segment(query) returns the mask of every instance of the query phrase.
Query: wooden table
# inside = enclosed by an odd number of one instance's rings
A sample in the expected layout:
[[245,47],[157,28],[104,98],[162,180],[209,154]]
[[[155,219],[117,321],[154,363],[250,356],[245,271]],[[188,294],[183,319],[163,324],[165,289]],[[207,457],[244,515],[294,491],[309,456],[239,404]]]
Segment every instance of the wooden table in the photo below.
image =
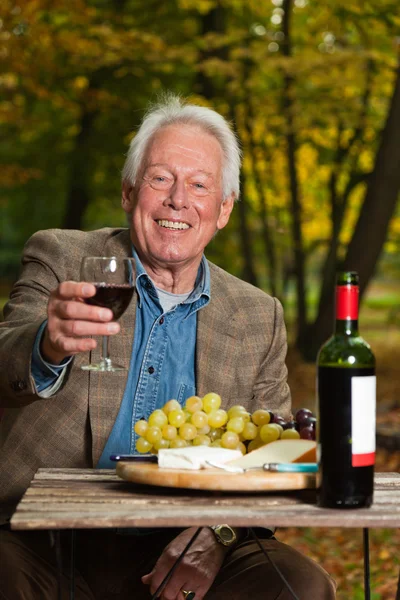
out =
[[[11,519],[11,528],[17,530],[39,530],[130,527],[171,527],[202,526],[226,522],[234,526],[261,527],[269,524],[281,527],[338,527],[367,528],[400,528],[400,473],[377,473],[375,477],[374,505],[368,509],[347,510],[323,509],[316,506],[316,490],[305,490],[292,492],[244,493],[220,493],[144,486],[123,481],[111,470],[79,469],[39,469]],[[396,598],[400,600],[400,586]]]
[[257,527],[272,524],[279,527],[315,527],[400,528],[400,473],[377,473],[375,477],[374,505],[368,509],[346,510],[324,509],[317,507],[315,490],[276,493],[220,493],[144,486],[122,481],[112,470],[48,468],[39,469],[11,519],[11,529],[35,530],[39,529],[107,528],[114,527],[167,527],[204,526],[220,522],[228,522],[233,526],[250,526]]

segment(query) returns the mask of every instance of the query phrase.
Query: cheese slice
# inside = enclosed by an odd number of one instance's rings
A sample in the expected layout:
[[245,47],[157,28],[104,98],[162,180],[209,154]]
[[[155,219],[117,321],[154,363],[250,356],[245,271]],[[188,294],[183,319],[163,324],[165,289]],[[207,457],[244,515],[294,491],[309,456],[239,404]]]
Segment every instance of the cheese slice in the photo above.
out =
[[265,445],[237,459],[230,461],[227,464],[244,468],[261,466],[266,463],[288,463],[311,462],[316,462],[316,442],[311,440],[296,439],[296,440],[286,439],[288,440],[278,440]]
[[214,447],[209,447],[201,445],[182,448],[168,449],[160,449],[158,453],[158,466],[162,468],[177,469],[184,469],[199,470],[207,467],[207,460],[220,464],[224,464],[226,462],[242,456],[241,451]]

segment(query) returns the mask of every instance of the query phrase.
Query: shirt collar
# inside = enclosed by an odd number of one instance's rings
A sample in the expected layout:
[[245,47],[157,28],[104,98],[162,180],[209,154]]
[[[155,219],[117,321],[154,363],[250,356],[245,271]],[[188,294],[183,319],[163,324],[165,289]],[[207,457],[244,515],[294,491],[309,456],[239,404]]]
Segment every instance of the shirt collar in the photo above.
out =
[[[203,253],[193,291],[183,304],[192,304],[197,303],[197,305],[192,307],[192,311],[202,307],[210,301],[210,272],[208,263]],[[138,303],[140,308],[142,301],[142,294],[149,294],[153,299],[158,299],[157,291],[151,279],[148,275],[133,245],[132,246],[132,255],[135,261],[136,273],[136,288],[138,292],[139,299]],[[199,299],[202,302],[198,303]]]

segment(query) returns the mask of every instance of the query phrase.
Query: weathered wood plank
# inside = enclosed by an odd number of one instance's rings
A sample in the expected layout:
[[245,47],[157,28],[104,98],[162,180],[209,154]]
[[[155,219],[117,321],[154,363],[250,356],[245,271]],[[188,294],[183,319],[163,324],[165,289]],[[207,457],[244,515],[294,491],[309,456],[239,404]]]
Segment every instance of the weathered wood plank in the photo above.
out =
[[72,469],[40,469],[20,503],[11,521],[12,529],[53,529],[127,527],[157,527],[203,525],[226,521],[237,526],[262,526],[269,523],[281,527],[325,526],[334,527],[400,527],[400,475],[396,473],[377,473],[375,480],[374,504],[371,508],[352,511],[322,509],[316,506],[316,491],[312,490],[243,494],[235,492],[225,493],[152,487],[123,482],[112,470]]
[[227,520],[230,524],[240,526],[262,526],[269,523],[282,527],[296,526],[351,527],[398,527],[400,523],[400,510],[390,514],[385,511],[358,510],[356,515],[342,517],[341,510],[329,515],[316,509],[312,509],[306,512],[295,507],[287,508],[284,513],[279,507],[276,511],[270,508],[264,508],[246,513],[241,509],[227,511],[225,507],[204,507],[200,513],[197,505],[186,509],[184,515],[181,507],[175,507],[167,511],[159,511],[149,507],[137,512],[119,509],[111,514],[106,508],[85,512],[69,510],[64,512],[58,511],[56,507],[48,507],[44,512],[36,511],[19,512],[13,520],[13,529],[92,528],[119,527],[151,527],[207,525]]

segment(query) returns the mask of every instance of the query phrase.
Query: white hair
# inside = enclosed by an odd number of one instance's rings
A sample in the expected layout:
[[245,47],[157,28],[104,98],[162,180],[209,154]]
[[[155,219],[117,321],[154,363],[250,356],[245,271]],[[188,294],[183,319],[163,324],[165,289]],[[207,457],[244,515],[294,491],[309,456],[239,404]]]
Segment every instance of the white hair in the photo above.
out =
[[173,124],[196,125],[216,138],[220,145],[223,153],[222,188],[224,200],[234,192],[235,199],[239,199],[240,181],[241,151],[237,137],[228,122],[218,113],[210,108],[189,104],[174,94],[166,94],[159,103],[151,107],[145,115],[137,133],[131,142],[122,172],[122,180],[135,184],[143,162],[148,147],[154,135],[161,129]]

